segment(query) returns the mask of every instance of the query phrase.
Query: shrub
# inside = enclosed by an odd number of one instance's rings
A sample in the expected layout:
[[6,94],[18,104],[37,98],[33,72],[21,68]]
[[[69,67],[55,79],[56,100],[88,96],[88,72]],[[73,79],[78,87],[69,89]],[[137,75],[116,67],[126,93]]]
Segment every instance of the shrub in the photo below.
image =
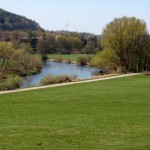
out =
[[30,60],[32,64],[31,66],[31,70],[33,68],[37,70],[41,70],[41,69],[43,65],[42,61],[41,60],[41,59],[34,57],[33,56],[31,60]]
[[42,63],[41,59],[34,56],[26,52],[21,51],[17,51],[16,55],[14,56],[12,62],[11,60],[11,65],[9,70],[18,75],[22,75],[21,76],[30,74],[34,73],[39,72],[42,67],[43,64]]
[[66,60],[66,62],[69,64],[73,62],[69,59]]
[[40,84],[41,82],[41,85],[45,85],[52,84],[56,83],[54,76],[50,75],[45,76],[42,80],[41,78]]
[[150,76],[150,71],[145,71],[143,72],[145,76]]
[[45,85],[54,84],[68,82],[74,81],[74,80],[78,77],[74,75],[74,76],[63,75],[57,76],[48,75],[46,76],[40,81],[41,85]]
[[114,61],[112,55],[114,54],[112,53],[108,50],[104,50],[106,51],[102,51],[96,54],[95,57],[92,58],[91,63],[92,65],[98,67],[98,68],[102,68],[106,70],[111,70],[116,71],[117,70],[117,66],[114,58]]
[[90,57],[88,56],[79,56],[77,60],[77,65],[83,66],[88,64],[90,61]]
[[56,62],[60,62],[59,63],[63,62],[63,59],[61,57],[57,57],[59,58],[56,58]]
[[23,79],[22,78],[18,76],[13,76],[15,77],[10,77],[2,81],[2,83],[0,85],[0,90],[11,90],[15,89],[20,88],[23,82]]

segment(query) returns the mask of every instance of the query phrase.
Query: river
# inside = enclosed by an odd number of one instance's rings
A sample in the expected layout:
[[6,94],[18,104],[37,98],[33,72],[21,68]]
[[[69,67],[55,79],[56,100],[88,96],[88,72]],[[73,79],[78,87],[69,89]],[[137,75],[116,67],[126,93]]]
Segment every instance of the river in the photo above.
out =
[[40,84],[40,80],[45,76],[50,74],[51,75],[57,76],[58,75],[75,75],[79,78],[83,79],[87,79],[92,77],[93,72],[98,72],[99,70],[99,69],[87,66],[78,66],[75,64],[62,63],[52,62],[46,62],[46,63],[43,67],[40,73],[33,75],[32,75],[25,77],[25,81],[23,85],[22,84],[22,88],[33,86],[39,86]]

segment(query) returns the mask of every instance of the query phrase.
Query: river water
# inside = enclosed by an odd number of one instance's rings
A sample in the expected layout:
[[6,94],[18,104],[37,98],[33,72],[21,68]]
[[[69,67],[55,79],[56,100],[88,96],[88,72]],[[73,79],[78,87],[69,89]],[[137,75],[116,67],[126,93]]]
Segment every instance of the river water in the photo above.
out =
[[91,67],[85,66],[78,66],[74,64],[61,63],[53,62],[46,62],[46,63],[43,67],[40,73],[38,74],[32,75],[25,77],[25,81],[23,85],[22,84],[22,88],[33,86],[37,86],[40,85],[40,80],[45,76],[50,74],[51,75],[57,76],[58,75],[75,75],[79,78],[83,79],[87,79],[92,77],[93,72],[98,72],[99,70],[99,69]]

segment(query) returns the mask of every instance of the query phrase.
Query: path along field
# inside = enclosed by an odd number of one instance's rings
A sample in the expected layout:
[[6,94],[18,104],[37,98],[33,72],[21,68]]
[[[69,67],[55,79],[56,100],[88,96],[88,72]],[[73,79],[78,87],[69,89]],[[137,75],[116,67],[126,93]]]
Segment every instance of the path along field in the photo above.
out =
[[59,87],[48,88],[0,95],[0,149],[12,150],[21,150],[19,149],[28,150],[32,149],[43,150],[86,150],[150,150],[150,78],[143,75],[139,75],[137,76],[133,76],[101,81],[63,86]]

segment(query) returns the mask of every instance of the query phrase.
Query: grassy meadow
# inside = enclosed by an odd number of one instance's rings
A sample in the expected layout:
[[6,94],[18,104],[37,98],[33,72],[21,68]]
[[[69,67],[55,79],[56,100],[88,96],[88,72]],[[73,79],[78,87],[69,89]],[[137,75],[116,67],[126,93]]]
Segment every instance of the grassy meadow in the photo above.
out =
[[[85,57],[83,56],[87,57],[85,56],[91,56],[91,57],[95,55],[93,54],[49,54],[47,55],[48,59],[55,59],[62,58],[62,60],[71,60],[73,63],[73,61],[76,62],[77,61],[79,57]],[[36,56],[41,57],[39,54]]]
[[0,95],[0,149],[3,150],[80,150],[150,150],[150,78],[143,75],[136,76],[127,77],[103,81],[65,86],[16,93]]

